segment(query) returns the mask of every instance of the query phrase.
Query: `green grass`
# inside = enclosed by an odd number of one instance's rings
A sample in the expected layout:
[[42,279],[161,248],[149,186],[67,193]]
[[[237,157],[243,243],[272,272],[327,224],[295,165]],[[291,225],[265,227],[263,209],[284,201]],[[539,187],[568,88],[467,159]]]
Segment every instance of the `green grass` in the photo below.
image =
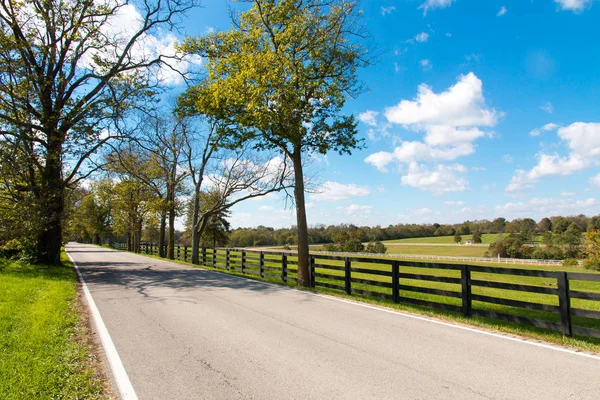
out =
[[[600,353],[600,339],[576,337],[563,337],[561,333],[544,329],[481,317],[466,318],[460,313],[443,311],[430,307],[413,305],[406,303],[397,304],[389,300],[370,297],[357,294],[350,296],[339,290],[318,287],[310,290],[369,303],[393,309],[403,310],[485,328],[535,339],[539,339],[577,349]],[[473,293],[499,298],[551,305],[558,305],[557,296],[551,295],[482,287],[473,287]],[[560,321],[558,314],[509,306],[473,301],[473,308],[554,322]],[[556,279],[485,273],[472,273],[472,280],[483,280],[551,288],[557,288]],[[408,279],[402,278],[399,283],[406,286],[446,290],[459,293],[461,289],[459,284]],[[401,290],[401,296],[421,300],[459,306],[462,300],[456,298],[416,292],[408,290]],[[460,271],[402,266],[399,272],[455,278],[460,278]],[[231,262],[237,265],[236,271],[227,271],[222,267],[215,269],[222,272],[294,287],[294,282],[283,283],[279,276],[261,278],[248,274],[242,274],[239,267],[239,252],[231,252]],[[591,272],[578,267],[562,267],[494,264],[484,265],[490,267],[552,271],[581,272]],[[570,281],[571,290],[600,293],[600,282]],[[281,275],[281,256],[265,253],[265,266],[278,269],[264,271],[271,274]],[[572,307],[596,311],[600,311],[600,302],[576,299],[571,299]],[[372,274],[352,272],[352,278],[391,283],[391,277]],[[353,262],[352,267],[370,270],[389,271],[391,266],[377,263]],[[363,283],[352,283],[353,288],[380,293],[391,294],[391,289]],[[573,324],[600,330],[600,320],[572,317]],[[315,273],[322,273],[341,278],[345,275],[342,271],[318,268]],[[316,255],[317,263],[335,266],[343,266],[343,261],[320,259]],[[344,282],[340,280],[317,277],[316,281],[343,286]],[[288,277],[297,278],[296,265],[290,264],[288,268]],[[219,253],[218,264],[224,263],[225,251]],[[444,264],[462,264],[479,265],[471,262],[444,262]],[[259,273],[256,268],[247,272],[255,274]],[[207,262],[211,262],[210,251],[208,249]],[[297,259],[291,256],[287,259],[293,262]],[[205,269],[214,269],[208,265]]]
[[[455,244],[454,236],[438,236],[434,237],[411,238],[383,241],[385,245],[396,243],[400,244],[405,243],[415,243],[438,244]],[[505,234],[482,234],[482,244],[490,244],[496,242],[502,238]],[[467,240],[472,239],[472,235],[461,235],[463,243]],[[541,241],[541,236],[536,236],[532,241],[537,243]]]
[[71,265],[57,266],[34,266],[24,263],[0,259],[0,399],[91,399],[106,398],[103,388],[105,384],[95,373],[93,367],[95,361],[87,344],[87,330],[78,308],[76,275]]
[[409,254],[422,255],[443,256],[466,257],[484,257],[487,250],[487,247],[471,246],[413,246],[391,245],[387,245],[387,254]]

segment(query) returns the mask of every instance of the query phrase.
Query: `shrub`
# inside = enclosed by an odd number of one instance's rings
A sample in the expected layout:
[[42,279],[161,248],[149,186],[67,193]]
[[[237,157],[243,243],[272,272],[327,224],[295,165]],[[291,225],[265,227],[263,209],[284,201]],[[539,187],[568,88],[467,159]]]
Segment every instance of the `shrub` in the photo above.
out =
[[566,258],[565,260],[564,258],[562,265],[566,267],[570,267],[577,266],[578,264],[578,260],[574,258]]
[[341,250],[345,252],[363,252],[364,250],[364,246],[359,239],[355,238],[350,238],[350,239],[341,244]]
[[365,251],[368,253],[383,254],[387,253],[387,249],[384,244],[379,241],[375,241],[375,242],[372,241],[367,244]]
[[584,268],[593,270],[600,271],[600,258],[594,257],[590,257],[592,258],[585,259],[583,264]]
[[545,247],[538,247],[534,250],[532,254],[532,258],[536,259],[545,260],[559,260],[564,258],[564,253],[560,248],[551,246]]

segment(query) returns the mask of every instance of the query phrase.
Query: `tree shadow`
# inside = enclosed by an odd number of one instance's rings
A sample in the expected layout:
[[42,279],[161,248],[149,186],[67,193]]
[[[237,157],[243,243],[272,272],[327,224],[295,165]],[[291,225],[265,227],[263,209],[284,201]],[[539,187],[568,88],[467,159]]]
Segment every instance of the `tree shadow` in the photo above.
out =
[[[174,289],[174,294],[181,300],[187,299],[195,303],[197,299],[184,295],[200,289],[203,294],[228,289],[253,292],[266,295],[292,290],[286,287],[218,272],[177,265],[170,264],[161,260],[148,260],[148,263],[122,261],[114,262],[76,262],[87,284],[97,286],[96,290],[117,290],[124,288],[132,289],[149,299],[161,300],[174,297],[161,292],[160,297],[150,295],[152,289],[161,288]],[[302,300],[307,300],[311,297],[307,294],[307,299]]]

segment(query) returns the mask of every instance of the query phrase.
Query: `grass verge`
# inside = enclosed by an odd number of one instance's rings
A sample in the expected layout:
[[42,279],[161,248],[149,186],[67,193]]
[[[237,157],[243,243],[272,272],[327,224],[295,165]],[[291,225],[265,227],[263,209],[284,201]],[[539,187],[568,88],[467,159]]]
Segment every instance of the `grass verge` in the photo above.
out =
[[94,355],[87,325],[86,313],[78,299],[77,280],[76,273],[67,259],[63,258],[63,266],[36,266],[12,260],[0,259],[0,399],[107,399],[112,398],[106,382],[99,373],[99,362]]
[[[466,318],[460,313],[444,311],[430,307],[401,303],[397,304],[392,301],[355,294],[350,296],[341,291],[320,287],[313,289],[301,289],[308,291],[327,294],[332,296],[375,305],[391,309],[427,316],[468,326],[476,326],[485,329],[535,340],[539,340],[579,350],[600,354],[600,340],[595,338],[573,337],[565,337],[559,332],[514,323],[479,317]],[[474,293],[509,299],[555,305],[555,300],[546,295],[487,288],[475,288]],[[479,309],[506,313],[519,316],[557,321],[558,315],[538,311],[485,303],[474,302],[474,306]],[[478,279],[546,287],[552,287],[553,281],[546,278],[538,278],[511,276],[500,276],[493,274],[475,273],[472,279]],[[240,270],[234,271],[208,266],[192,266],[196,267],[296,288],[296,284],[282,282],[281,278],[273,277],[261,278],[255,275],[242,274]],[[459,299],[404,291],[402,295],[417,299],[459,305]],[[457,277],[457,271],[423,269],[412,267],[401,267],[403,272],[453,277]],[[403,283],[421,287],[458,291],[457,285],[436,282],[416,281],[405,282]],[[573,282],[572,289],[595,292],[600,292],[600,284],[592,282]],[[581,272],[580,268],[529,266],[511,266],[509,267],[555,271]],[[600,310],[600,302],[584,300],[573,299],[572,306],[595,310]],[[354,288],[383,293],[388,293],[389,289],[357,283],[353,283]],[[361,263],[353,263],[353,267],[377,270],[384,270],[390,267],[385,265]],[[353,277],[381,281],[389,280],[391,278],[369,274],[353,273]],[[265,266],[276,268],[281,265],[274,256],[265,253]],[[580,325],[600,329],[600,320],[584,320]],[[141,254],[145,256],[186,265],[192,264],[179,260],[166,260],[155,255]],[[342,276],[342,272],[317,268],[316,272]],[[288,265],[288,275],[291,279],[296,277],[295,265]],[[232,253],[231,263],[239,265],[239,255]],[[339,267],[343,264],[338,261],[319,261]],[[339,285],[344,283],[333,280],[320,280],[324,282]],[[264,271],[276,275],[277,270]],[[296,260],[292,256],[289,261]]]

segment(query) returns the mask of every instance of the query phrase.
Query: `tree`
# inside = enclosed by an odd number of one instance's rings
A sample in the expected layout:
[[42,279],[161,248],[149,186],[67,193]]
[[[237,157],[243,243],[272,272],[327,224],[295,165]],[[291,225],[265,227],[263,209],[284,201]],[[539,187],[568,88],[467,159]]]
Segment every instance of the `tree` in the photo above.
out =
[[358,7],[353,1],[341,0],[324,1],[320,0],[253,0],[249,10],[240,14],[233,30],[187,41],[183,49],[191,53],[207,57],[208,80],[189,90],[186,96],[194,98],[196,107],[199,113],[216,117],[228,123],[232,130],[232,145],[243,143],[250,137],[256,140],[256,149],[277,149],[292,163],[294,170],[294,196],[297,220],[298,250],[298,284],[310,286],[309,266],[308,231],[305,202],[305,186],[303,168],[303,153],[310,152],[325,154],[331,150],[344,154],[361,145],[356,137],[357,123],[352,115],[344,116],[341,111],[347,96],[356,96],[361,90],[356,74],[357,68],[368,65],[366,49],[358,42],[364,38]]
[[[89,159],[109,141],[115,138],[113,127],[124,116],[126,111],[150,93],[157,83],[160,68],[165,65],[167,56],[146,51],[146,42],[162,29],[169,30],[172,26],[174,18],[194,6],[194,0],[157,1],[141,0],[134,5],[126,0],[101,1],[83,0],[62,1],[56,0],[27,2],[7,0],[0,5],[0,140],[6,145],[23,152],[28,169],[36,177],[20,187],[34,195],[36,208],[41,214],[36,238],[39,262],[60,263],[65,201],[65,191],[91,174],[95,167]],[[134,12],[139,16],[124,29],[120,29],[119,19]]]
[[462,242],[462,236],[457,232],[454,236],[454,242],[458,244]]
[[545,216],[537,225],[537,231],[542,234],[548,232],[552,231],[552,223],[550,219],[546,217]]
[[475,230],[472,235],[472,239],[473,243],[477,244],[481,244],[482,242],[482,236],[480,232],[481,231]]
[[507,222],[505,218],[501,217],[494,219],[491,224],[490,231],[489,233],[504,233],[505,231],[506,226]]
[[383,243],[379,241],[374,241],[376,242],[369,242],[366,247],[365,251],[368,253],[381,254],[385,254],[387,251],[387,249]]

